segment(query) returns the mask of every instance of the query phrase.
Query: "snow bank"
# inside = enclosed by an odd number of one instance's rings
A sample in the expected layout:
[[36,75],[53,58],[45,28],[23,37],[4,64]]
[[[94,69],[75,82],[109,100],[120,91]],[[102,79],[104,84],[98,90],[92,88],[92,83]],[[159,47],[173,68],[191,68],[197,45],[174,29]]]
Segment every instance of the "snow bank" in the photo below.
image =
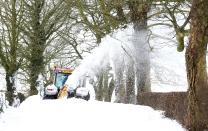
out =
[[0,131],[47,131],[63,131],[68,130],[85,131],[109,131],[113,130],[118,131],[151,131],[155,130],[162,131],[185,131],[176,121],[165,118],[162,116],[160,111],[155,111],[151,108],[146,106],[133,105],[127,104],[117,104],[109,103],[94,101],[86,101],[79,99],[69,99],[47,100],[41,100],[39,96],[33,96],[28,98],[25,102],[23,102],[19,108],[7,110],[5,112],[0,120]]

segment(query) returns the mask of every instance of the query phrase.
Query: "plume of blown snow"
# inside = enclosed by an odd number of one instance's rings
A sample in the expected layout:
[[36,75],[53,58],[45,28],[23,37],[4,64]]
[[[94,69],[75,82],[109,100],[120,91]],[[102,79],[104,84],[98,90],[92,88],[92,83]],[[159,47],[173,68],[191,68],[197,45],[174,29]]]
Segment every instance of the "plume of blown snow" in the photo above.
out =
[[[119,31],[118,32],[111,35],[109,35],[102,39],[100,46],[95,48],[90,55],[88,55],[74,71],[72,75],[70,76],[66,82],[66,84],[67,84],[73,87],[77,87],[79,85],[79,81],[85,77],[87,76],[91,78],[92,78],[98,74],[109,64],[113,67],[112,63],[114,63],[123,59],[124,59],[124,52],[123,47],[129,43],[126,43],[131,35],[127,35],[132,31],[128,29],[126,33]],[[121,40],[122,39],[123,39],[126,38],[125,41]]]

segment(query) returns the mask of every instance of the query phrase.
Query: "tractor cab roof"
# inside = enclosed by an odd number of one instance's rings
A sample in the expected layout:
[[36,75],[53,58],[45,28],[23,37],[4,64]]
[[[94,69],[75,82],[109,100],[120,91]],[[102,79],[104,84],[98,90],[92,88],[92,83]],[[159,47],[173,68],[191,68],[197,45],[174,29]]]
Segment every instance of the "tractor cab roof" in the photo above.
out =
[[75,70],[73,69],[67,68],[63,68],[55,67],[54,70],[55,73],[59,73],[68,74],[73,74],[71,73]]

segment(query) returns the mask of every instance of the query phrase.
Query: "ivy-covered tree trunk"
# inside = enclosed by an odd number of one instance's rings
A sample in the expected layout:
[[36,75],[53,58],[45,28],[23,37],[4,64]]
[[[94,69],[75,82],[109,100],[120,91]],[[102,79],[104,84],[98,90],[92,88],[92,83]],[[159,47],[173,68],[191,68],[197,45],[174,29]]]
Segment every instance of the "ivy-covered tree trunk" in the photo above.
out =
[[208,1],[206,0],[193,0],[193,2],[191,10],[191,30],[190,34],[189,44],[186,50],[186,66],[187,70],[188,88],[188,122],[189,130],[192,131],[203,131],[208,130],[208,89],[207,76],[206,61],[206,57],[208,38]]
[[44,2],[45,1],[39,0],[35,0],[31,8],[31,15],[30,13],[31,21],[31,26],[33,31],[30,37],[30,47],[29,45],[30,51],[30,56],[29,63],[30,61],[29,67],[29,71],[30,71],[29,75],[30,81],[29,79],[30,85],[30,95],[34,95],[38,93],[37,89],[36,88],[37,84],[36,80],[37,81],[39,75],[44,69],[44,58],[43,54],[45,49],[46,43],[46,36],[45,31],[41,24],[41,11],[43,10]]

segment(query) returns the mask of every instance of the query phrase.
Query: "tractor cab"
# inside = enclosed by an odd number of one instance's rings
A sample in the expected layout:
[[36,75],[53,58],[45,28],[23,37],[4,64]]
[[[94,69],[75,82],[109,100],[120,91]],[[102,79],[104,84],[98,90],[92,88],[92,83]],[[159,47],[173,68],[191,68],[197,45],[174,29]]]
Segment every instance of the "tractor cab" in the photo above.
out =
[[54,71],[55,76],[54,80],[54,84],[58,89],[62,88],[65,83],[67,80],[69,75],[71,75],[73,71],[73,69],[65,68],[55,68]]
[[67,98],[75,97],[76,98],[80,98],[85,100],[89,100],[90,98],[90,94],[88,89],[84,87],[81,87],[79,86],[75,88],[71,88],[66,85],[66,86],[64,86],[66,81],[67,81],[68,77],[72,74],[73,70],[74,69],[64,68],[59,68],[55,67],[53,71],[54,71],[54,80],[53,84],[49,85],[44,88],[44,95],[43,99],[55,99],[59,98],[59,96],[65,88],[66,87],[67,89]]
[[74,69],[66,68],[59,68],[55,67],[53,70],[54,76],[53,84],[49,85],[44,88],[44,95],[43,99],[57,99],[58,94],[61,88],[63,87],[69,76],[70,75],[72,74],[73,70]]

